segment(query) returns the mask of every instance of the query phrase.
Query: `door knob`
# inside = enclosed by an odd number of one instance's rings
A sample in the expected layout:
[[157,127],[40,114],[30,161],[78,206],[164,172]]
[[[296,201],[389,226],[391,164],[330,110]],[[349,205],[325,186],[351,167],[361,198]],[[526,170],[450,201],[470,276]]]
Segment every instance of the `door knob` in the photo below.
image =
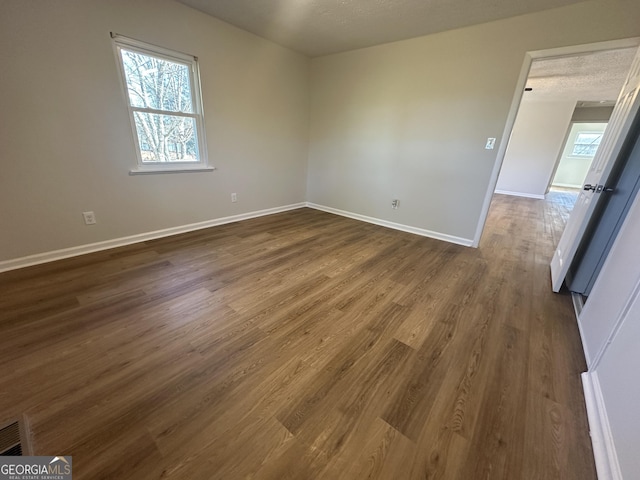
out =
[[611,187],[607,187],[601,184],[596,186],[595,193],[600,193],[605,192],[609,193],[614,191],[615,190]]
[[597,186],[589,184],[587,184],[582,188],[586,191],[590,191],[588,190],[595,191],[597,187]]

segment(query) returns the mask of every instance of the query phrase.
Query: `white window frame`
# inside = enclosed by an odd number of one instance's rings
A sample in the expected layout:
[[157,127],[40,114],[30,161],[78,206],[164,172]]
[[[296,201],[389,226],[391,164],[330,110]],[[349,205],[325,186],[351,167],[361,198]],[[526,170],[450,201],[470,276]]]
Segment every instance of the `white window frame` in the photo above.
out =
[[[578,142],[580,135],[599,135],[601,141],[604,132],[591,131],[584,130],[586,131],[580,131],[578,132],[574,141],[572,150],[569,156],[575,158],[592,158],[596,155],[581,154],[574,153],[576,145],[586,145],[588,144]],[[596,152],[598,148],[600,144],[597,145]]]
[[[136,153],[137,163],[135,167],[130,170],[130,174],[169,173],[203,171],[211,171],[215,168],[209,164],[206,145],[204,118],[198,61],[197,57],[174,51],[117,34],[111,33],[112,40],[117,62],[123,92],[127,105]],[[121,49],[132,51],[180,64],[185,65],[189,68],[189,74],[192,102],[192,113],[180,113],[133,106],[129,94],[122,56]],[[134,115],[135,111],[165,115],[173,115],[194,118],[196,127],[197,145],[199,160],[192,162],[143,162],[139,140]]]

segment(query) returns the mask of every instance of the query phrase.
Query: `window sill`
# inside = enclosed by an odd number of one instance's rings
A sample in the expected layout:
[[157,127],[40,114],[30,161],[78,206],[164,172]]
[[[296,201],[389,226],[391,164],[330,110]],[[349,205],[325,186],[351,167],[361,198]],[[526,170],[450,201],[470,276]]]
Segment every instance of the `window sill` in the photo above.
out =
[[145,166],[136,168],[129,171],[130,175],[162,174],[178,173],[209,172],[215,170],[215,167],[207,166],[188,166],[178,167],[164,168],[160,168],[153,166]]

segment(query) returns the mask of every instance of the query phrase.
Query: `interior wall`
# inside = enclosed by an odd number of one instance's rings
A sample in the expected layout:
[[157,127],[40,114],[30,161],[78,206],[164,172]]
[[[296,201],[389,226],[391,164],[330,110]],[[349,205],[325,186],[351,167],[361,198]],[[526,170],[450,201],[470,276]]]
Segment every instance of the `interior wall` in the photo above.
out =
[[581,188],[587,175],[594,156],[578,156],[572,155],[575,142],[580,133],[604,133],[607,123],[583,123],[581,122],[572,124],[552,181],[552,186],[575,188]]
[[[595,0],[543,12],[311,60],[312,104],[309,108],[309,59],[170,0],[58,0],[54,2],[0,1],[0,48],[3,60],[0,103],[0,157],[3,167],[0,179],[0,225],[0,261],[299,202],[308,201],[466,239],[473,237],[498,150],[483,149],[487,137],[501,138],[525,52],[640,35],[640,3],[628,0]],[[135,162],[133,139],[108,32],[112,31],[200,57],[208,149],[215,172],[133,176],[127,174]],[[85,227],[80,212],[94,210],[99,224]],[[398,211],[389,208],[392,197],[402,200]],[[230,192],[238,192],[238,203],[230,203]]]
[[614,106],[605,106],[603,107],[577,107],[574,111],[571,120],[573,122],[608,122],[613,112]]
[[576,101],[568,101],[525,101],[521,103],[497,183],[496,191],[503,193],[509,193],[526,196],[543,197],[546,192],[567,133]]
[[[0,1],[0,56],[3,62],[0,77],[0,158],[3,166],[0,176],[0,261],[65,248],[305,201],[309,103],[309,62],[307,58],[170,0],[58,0],[54,1]],[[129,176],[129,171],[136,163],[133,139],[109,31],[199,57],[209,158],[216,170],[212,172]],[[81,211],[94,210],[98,225],[84,226]],[[230,192],[237,192],[238,203],[230,203]]]
[[636,296],[631,306],[626,320],[610,346],[597,369],[597,375],[603,396],[618,461],[622,475],[621,479],[630,480],[637,478],[640,468],[640,458],[637,453],[637,447],[640,443],[640,419],[637,414],[637,403],[640,398],[640,382],[630,380],[629,372],[637,372],[640,368],[640,357],[637,346],[640,335],[640,297]]
[[[496,137],[500,142],[526,52],[640,35],[640,24],[632,20],[640,15],[640,5],[635,2],[612,2],[603,0],[585,2],[561,8],[369,48],[312,59],[311,128],[308,185],[308,201],[329,207],[470,240],[474,238],[498,150],[484,150],[487,137]],[[400,199],[400,208],[393,210],[390,201],[395,198]]]
[[[640,335],[640,262],[629,260],[637,258],[637,247],[640,240],[640,197],[637,197],[632,205],[594,286],[578,319],[590,373],[597,374],[605,409],[602,420],[607,421],[623,479],[629,480],[637,478],[640,467],[640,458],[637,454],[637,447],[640,443],[640,418],[637,407],[640,396],[640,383],[635,381],[640,365],[640,351],[637,346]],[[600,351],[604,351],[598,363],[594,365]]]

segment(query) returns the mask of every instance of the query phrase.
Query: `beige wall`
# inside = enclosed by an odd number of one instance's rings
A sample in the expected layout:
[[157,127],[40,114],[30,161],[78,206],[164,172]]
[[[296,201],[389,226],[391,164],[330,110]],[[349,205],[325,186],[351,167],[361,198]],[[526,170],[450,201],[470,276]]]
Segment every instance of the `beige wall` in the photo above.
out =
[[538,101],[523,101],[520,106],[516,120],[504,159],[496,187],[496,191],[503,193],[510,193],[527,196],[541,197],[545,194],[561,151],[568,130],[575,105],[575,101],[556,102]]
[[[474,238],[498,150],[483,150],[487,136],[501,138],[526,52],[640,35],[640,2],[623,1],[585,2],[562,8],[370,48],[318,58],[312,61],[311,136],[309,160],[308,201],[330,207],[468,239]],[[400,209],[392,210],[390,204],[392,198],[401,199]]]
[[572,117],[572,122],[608,122],[613,112],[613,106],[607,106],[603,107],[577,107],[574,111]]
[[[640,35],[640,3],[629,0],[594,0],[559,9],[311,60],[169,0],[0,0],[0,48],[3,64],[0,73],[0,203],[0,261],[309,200],[319,204],[466,239],[473,238],[498,151],[483,149],[487,137],[501,137],[526,51]],[[200,61],[209,154],[216,172],[130,176],[127,172],[135,162],[132,137],[109,36],[110,31],[199,56]],[[89,227],[82,224],[81,211],[94,210],[99,224]],[[398,211],[390,208],[392,197],[402,200]],[[239,203],[230,203],[230,192],[238,192]]]
[[[53,250],[96,242],[304,201],[308,144],[309,59],[170,0],[90,0],[20,1],[0,1],[0,159],[2,167],[0,175],[0,261]],[[110,31],[198,56],[200,63],[209,158],[217,170],[210,173],[192,173],[131,176],[127,172],[136,163],[132,135],[109,34]],[[84,226],[80,212],[93,209],[99,222],[94,226]],[[238,203],[230,203],[230,192],[238,193]]]

